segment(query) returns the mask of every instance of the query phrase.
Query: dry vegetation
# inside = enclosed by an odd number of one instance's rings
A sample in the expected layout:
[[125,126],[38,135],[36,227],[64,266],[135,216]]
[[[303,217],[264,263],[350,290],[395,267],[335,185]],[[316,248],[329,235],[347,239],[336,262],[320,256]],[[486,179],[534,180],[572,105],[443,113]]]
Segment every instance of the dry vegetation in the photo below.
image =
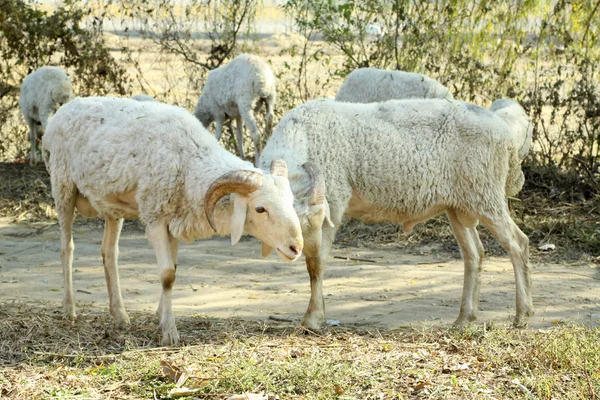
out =
[[503,326],[471,327],[464,330],[407,330],[382,332],[367,329],[331,328],[317,334],[306,334],[295,326],[271,321],[251,322],[233,319],[221,320],[194,317],[180,318],[177,325],[187,344],[179,348],[159,348],[155,317],[144,314],[132,314],[132,326],[125,328],[114,327],[107,314],[86,313],[72,324],[61,318],[59,309],[15,303],[0,304],[0,395],[16,399],[51,398],[168,398],[177,393],[186,393],[192,398],[224,398],[241,392],[263,394],[259,399],[312,399],[473,398],[549,398],[592,399],[600,390],[600,331],[577,326],[563,327],[538,332],[515,330]]
[[[186,344],[179,348],[159,348],[156,317],[133,312],[131,327],[115,327],[107,313],[83,312],[75,323],[64,321],[56,304],[24,304],[7,301],[0,304],[0,398],[28,399],[47,398],[174,398],[177,388],[190,388],[190,398],[225,398],[238,392],[263,393],[263,398],[298,399],[485,398],[595,399],[600,393],[600,330],[577,326],[562,326],[546,331],[515,330],[502,326],[476,326],[463,330],[410,330],[381,332],[367,329],[333,328],[308,335],[294,325],[270,321],[250,322],[234,319],[220,320],[183,316],[176,321]],[[537,262],[599,263],[600,249],[599,186],[595,184],[596,170],[582,180],[583,174],[555,170],[532,163],[526,168],[527,184],[518,199],[510,200],[515,219],[532,241],[532,258]],[[315,40],[307,41],[303,35],[291,32],[262,37],[251,36],[239,42],[238,52],[253,51],[268,59],[278,77],[278,116],[309,97],[334,95],[340,80],[334,73],[344,64],[344,55],[331,44]],[[130,36],[103,33],[111,53],[132,79],[128,90],[132,93],[144,92],[192,110],[207,72],[195,69],[154,42],[134,34]],[[16,223],[56,223],[46,168],[3,162],[0,166],[0,215]],[[395,246],[407,250],[428,241],[441,242],[455,255],[457,247],[444,216],[418,226],[411,235],[403,234],[400,226],[392,224],[368,225],[349,220],[342,228],[336,241],[357,246]],[[24,155],[26,127],[14,109],[0,135],[4,141],[3,160],[17,161]],[[211,44],[207,39],[195,39],[187,44],[201,55],[209,52]],[[487,253],[505,254],[498,244],[481,228]],[[537,245],[553,242],[558,248],[550,253],[538,252]],[[86,87],[86,82],[74,81],[76,89]],[[225,134],[224,144],[231,146]]]

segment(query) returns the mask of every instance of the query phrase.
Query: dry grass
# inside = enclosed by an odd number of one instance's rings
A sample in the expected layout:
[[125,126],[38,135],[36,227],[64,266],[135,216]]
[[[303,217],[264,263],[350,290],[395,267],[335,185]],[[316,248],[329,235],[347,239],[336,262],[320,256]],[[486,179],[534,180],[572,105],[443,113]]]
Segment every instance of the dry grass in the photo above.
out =
[[[82,313],[74,323],[64,320],[60,309],[54,305],[8,302],[0,304],[0,397],[19,399],[57,398],[65,399],[82,398],[172,398],[173,390],[187,388],[194,398],[222,399],[237,392],[268,393],[270,398],[291,399],[487,398],[594,399],[600,392],[600,330],[577,326],[560,326],[548,331],[521,331],[502,326],[473,326],[461,331],[450,329],[425,330],[416,328],[393,331],[339,327],[308,335],[294,324],[279,324],[271,321],[251,322],[235,319],[209,319],[197,316],[181,317],[176,320],[185,345],[177,348],[159,348],[158,318],[148,313],[132,313],[132,326],[116,327],[107,312],[88,311],[82,306]],[[537,258],[576,259],[597,257],[597,199],[565,189],[571,183],[554,181],[549,188],[536,188],[542,181],[533,177],[535,184],[525,188],[520,206],[515,208],[516,218],[535,244],[543,241],[557,243],[558,249],[553,255],[533,254]],[[52,221],[54,217],[47,174],[42,166],[0,164],[0,212],[16,221]],[[457,249],[444,216],[418,227],[412,235],[402,234],[398,226],[390,224],[375,226],[350,222],[342,228],[339,240],[343,243],[398,246],[417,251],[417,244],[434,240]],[[487,235],[482,234],[488,252],[499,251]]]
[[241,392],[266,393],[281,399],[370,398],[498,398],[548,398],[591,399],[600,389],[600,331],[578,326],[562,327],[542,332],[522,331],[500,326],[471,327],[461,331],[437,329],[432,331],[413,329],[383,332],[365,329],[329,328],[317,334],[306,334],[294,325],[191,317],[178,318],[177,323],[186,345],[175,348],[158,348],[157,318],[148,314],[132,313],[132,326],[121,328],[114,326],[107,314],[83,313],[74,324],[63,320],[59,309],[18,303],[0,304],[0,396],[17,399],[50,398],[169,398],[169,392],[178,386],[198,391],[193,398],[223,398]]
[[25,221],[34,222],[51,219],[55,219],[55,215],[51,193],[50,179],[43,163],[33,166],[18,163],[12,164],[0,163],[0,215],[13,218],[15,222]]

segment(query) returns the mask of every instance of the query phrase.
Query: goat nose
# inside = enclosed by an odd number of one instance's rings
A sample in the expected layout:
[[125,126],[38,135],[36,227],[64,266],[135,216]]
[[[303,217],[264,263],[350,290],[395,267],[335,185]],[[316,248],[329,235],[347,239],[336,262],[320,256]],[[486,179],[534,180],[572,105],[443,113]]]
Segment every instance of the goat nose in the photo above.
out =
[[289,247],[289,248],[293,253],[297,255],[301,253],[299,252],[302,251],[297,248],[297,247],[292,245],[292,246]]

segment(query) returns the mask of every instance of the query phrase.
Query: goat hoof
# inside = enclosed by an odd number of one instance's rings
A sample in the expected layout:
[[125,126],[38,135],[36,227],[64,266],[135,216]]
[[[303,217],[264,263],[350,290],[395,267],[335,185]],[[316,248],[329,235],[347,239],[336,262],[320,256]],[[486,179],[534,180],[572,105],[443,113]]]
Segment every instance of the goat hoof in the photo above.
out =
[[179,344],[180,340],[180,337],[175,327],[172,331],[166,332],[163,331],[163,334],[161,344],[164,346],[174,346]]
[[321,330],[324,324],[325,320],[323,315],[322,315],[318,317],[314,315],[310,315],[306,314],[303,318],[301,322],[301,325],[307,330],[316,332]]
[[452,324],[456,327],[463,327],[468,324],[474,322],[477,318],[477,316],[473,314],[468,314],[470,315],[459,316],[455,322]]
[[130,324],[130,319],[128,315],[124,309],[120,309],[120,310],[113,312],[111,312],[112,317],[113,315],[114,320],[117,325],[126,325]]
[[76,314],[75,309],[73,306],[69,305],[64,305],[63,308],[63,313],[66,319],[73,321],[76,319]]

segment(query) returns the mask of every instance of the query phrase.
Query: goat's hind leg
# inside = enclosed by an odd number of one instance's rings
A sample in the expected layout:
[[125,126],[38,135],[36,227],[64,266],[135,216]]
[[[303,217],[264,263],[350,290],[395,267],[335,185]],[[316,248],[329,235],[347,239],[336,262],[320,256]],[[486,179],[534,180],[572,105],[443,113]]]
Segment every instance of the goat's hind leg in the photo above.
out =
[[105,217],[105,227],[104,236],[102,244],[102,255],[108,292],[109,298],[109,306],[110,312],[117,324],[129,324],[130,320],[124,307],[121,292],[118,265],[118,243],[123,223],[123,219],[116,219],[109,217]]

